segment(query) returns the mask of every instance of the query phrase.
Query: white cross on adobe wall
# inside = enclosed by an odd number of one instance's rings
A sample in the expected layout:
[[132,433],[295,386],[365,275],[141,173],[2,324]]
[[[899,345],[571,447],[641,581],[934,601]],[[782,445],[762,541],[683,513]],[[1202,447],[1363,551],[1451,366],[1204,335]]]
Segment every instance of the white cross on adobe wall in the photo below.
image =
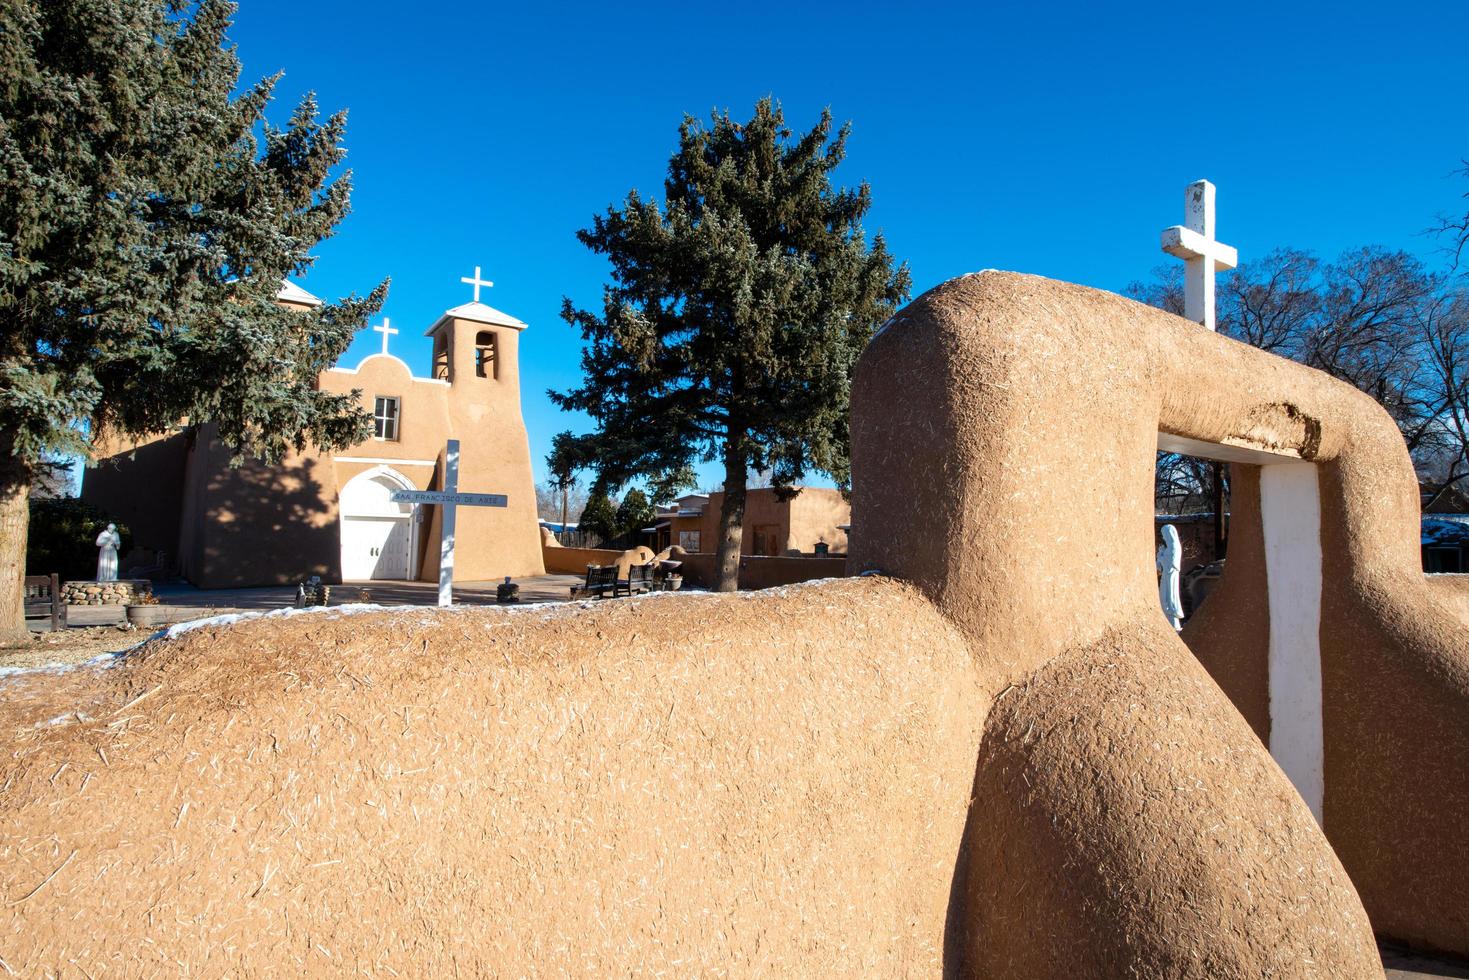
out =
[[1185,225],[1169,227],[1162,232],[1161,246],[1164,251],[1185,260],[1185,316],[1212,331],[1216,329],[1215,288],[1215,273],[1235,268],[1237,261],[1237,250],[1215,240],[1215,186],[1207,180],[1198,180],[1187,187],[1185,204],[1186,216]]
[[389,336],[399,334],[398,329],[390,327],[390,319],[385,317],[382,324],[373,326],[372,330],[382,334],[382,355],[388,355]]

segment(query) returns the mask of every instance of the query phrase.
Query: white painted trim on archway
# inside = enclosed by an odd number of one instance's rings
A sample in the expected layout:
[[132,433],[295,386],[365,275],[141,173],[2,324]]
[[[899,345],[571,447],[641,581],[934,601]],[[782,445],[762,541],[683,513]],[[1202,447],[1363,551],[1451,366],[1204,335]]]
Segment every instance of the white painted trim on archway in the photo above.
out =
[[[416,484],[390,466],[380,464],[358,474],[342,486],[342,490],[358,481],[384,477],[400,485],[398,489],[415,490],[420,489]],[[418,504],[413,504],[407,517],[409,529],[408,581],[416,580],[418,573],[418,534],[420,513]],[[339,542],[341,537],[340,525],[345,520],[353,517],[379,518],[383,515],[354,515],[341,509],[342,492],[338,491],[338,500]],[[339,564],[342,557],[339,553]]]
[[1187,437],[1159,431],[1157,445],[1159,451],[1227,462],[1245,463],[1263,466],[1301,461],[1299,455],[1293,452],[1275,453],[1244,445],[1234,445],[1205,442]]
[[[411,466],[432,467],[437,466],[437,460],[429,459],[425,460],[379,457],[337,456],[332,458],[337,462],[381,464],[387,466]],[[415,489],[413,486],[405,489]]]
[[1309,463],[1283,463],[1261,467],[1260,488],[1270,623],[1269,654],[1270,751],[1321,824],[1324,792],[1324,745],[1320,635],[1322,567],[1320,498],[1316,466]]

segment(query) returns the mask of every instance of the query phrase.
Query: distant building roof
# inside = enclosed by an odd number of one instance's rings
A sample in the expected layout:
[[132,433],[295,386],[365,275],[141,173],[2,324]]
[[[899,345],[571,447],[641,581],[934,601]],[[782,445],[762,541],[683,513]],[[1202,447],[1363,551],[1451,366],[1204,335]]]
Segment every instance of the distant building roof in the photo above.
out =
[[323,306],[323,301],[296,284],[287,279],[282,279],[280,289],[277,294],[277,299],[281,301],[316,307]]
[[1424,515],[1421,524],[1421,544],[1427,546],[1458,546],[1469,545],[1469,515]]

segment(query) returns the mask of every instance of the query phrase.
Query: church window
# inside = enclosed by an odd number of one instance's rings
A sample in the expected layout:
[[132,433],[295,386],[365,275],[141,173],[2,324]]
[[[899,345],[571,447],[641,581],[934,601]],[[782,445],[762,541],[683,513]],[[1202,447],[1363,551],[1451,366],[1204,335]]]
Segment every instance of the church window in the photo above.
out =
[[476,334],[475,345],[475,369],[477,377],[486,378],[498,378],[497,338],[493,331],[481,331]]
[[396,397],[376,396],[374,410],[374,435],[376,439],[390,441],[398,441],[399,434],[400,399]]
[[701,532],[697,530],[681,530],[679,533],[679,546],[684,550],[691,553],[700,553]]

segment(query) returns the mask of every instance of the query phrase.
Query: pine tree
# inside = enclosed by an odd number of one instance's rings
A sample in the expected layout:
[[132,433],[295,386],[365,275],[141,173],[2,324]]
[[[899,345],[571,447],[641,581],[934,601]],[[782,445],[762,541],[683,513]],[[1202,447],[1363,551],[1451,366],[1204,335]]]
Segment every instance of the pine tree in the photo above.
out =
[[141,437],[181,422],[213,422],[235,453],[275,461],[290,447],[342,448],[367,435],[368,420],[354,399],[317,390],[317,374],[334,363],[385,296],[385,283],[364,299],[352,298],[305,313],[282,309],[274,300],[283,277],[306,271],[312,250],[348,213],[350,176],[331,177],[341,159],[345,114],[320,121],[314,99],[305,97],[283,129],[264,120],[276,78],[265,79],[234,97],[241,67],[225,36],[235,7],[221,0],[10,0],[0,5],[0,457],[0,633],[24,636],[21,588],[26,537],[27,490],[36,467],[55,453],[84,455],[100,433]]
[[587,412],[597,429],[580,440],[598,462],[599,482],[613,487],[645,474],[658,497],[691,483],[694,463],[719,460],[724,466],[725,495],[719,519],[715,587],[736,589],[747,472],[771,470],[776,485],[789,486],[813,468],[845,484],[848,478],[848,407],[852,366],[876,327],[907,295],[911,280],[906,265],[895,265],[880,234],[868,246],[860,222],[871,206],[869,187],[834,189],[830,177],[844,157],[849,125],[833,136],[829,110],[812,130],[793,140],[779,105],[766,97],[746,124],[716,113],[707,127],[687,116],[679,128],[678,148],[669,163],[663,204],[631,192],[621,208],[611,208],[577,236],[587,247],[608,257],[612,268],[600,315],[563,303],[563,319],[580,329],[585,340],[582,387],[550,396],[565,408]]
[[620,535],[629,536],[631,541],[635,543],[638,532],[652,523],[657,513],[642,490],[634,488],[627,492],[620,503],[616,513],[616,522]]
[[614,540],[619,534],[616,512],[608,496],[604,491],[594,488],[586,503],[578,522],[578,531],[595,535],[604,543]]

